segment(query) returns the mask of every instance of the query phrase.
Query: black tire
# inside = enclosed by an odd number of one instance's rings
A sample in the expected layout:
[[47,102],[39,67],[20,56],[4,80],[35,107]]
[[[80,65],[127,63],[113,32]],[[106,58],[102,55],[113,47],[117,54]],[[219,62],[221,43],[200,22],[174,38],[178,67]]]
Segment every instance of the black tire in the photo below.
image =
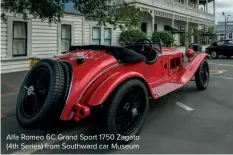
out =
[[[123,83],[116,88],[108,99],[103,108],[104,112],[103,114],[104,116],[104,126],[105,132],[106,134],[115,135],[115,140],[111,139],[109,142],[129,143],[130,142],[134,140],[135,139],[127,140],[121,140],[117,139],[117,138],[119,135],[124,136],[137,136],[139,133],[144,123],[146,116],[148,112],[149,101],[148,96],[148,92],[146,87],[140,80],[132,79],[134,80],[130,80]],[[131,88],[140,88],[140,93],[141,91],[143,95],[142,98],[142,103],[144,104],[142,110],[143,110],[143,114],[142,114],[138,123],[132,131],[127,134],[121,133],[119,131],[116,126],[116,117],[117,111],[120,106],[121,100]]]
[[[62,67],[61,64],[53,60],[47,59],[38,62],[29,72],[25,78],[21,86],[18,96],[16,108],[16,114],[17,120],[20,126],[26,129],[35,129],[42,128],[50,124],[54,124],[50,121],[56,120],[58,119],[64,107],[58,106],[63,98],[64,92],[65,81],[64,72]],[[47,80],[49,81],[48,83],[48,87],[47,94],[44,98],[44,101],[40,107],[40,108],[37,113],[30,117],[29,116],[25,114],[25,110],[24,106],[27,108],[24,104],[26,103],[25,98],[26,100],[26,95],[29,96],[28,94],[28,90],[26,90],[24,86],[28,86],[30,82],[30,80],[33,81],[32,78],[36,73],[38,70],[42,69],[42,68],[48,71],[49,75]],[[37,89],[35,83],[35,90]],[[36,96],[34,100],[37,100]],[[31,106],[29,103],[28,107]],[[38,80],[41,81],[43,80]]]
[[217,59],[219,56],[217,52],[216,51],[212,51],[210,54],[212,59]]
[[[196,85],[199,90],[204,90],[208,87],[209,79],[210,75],[209,77],[209,66],[207,61],[205,59],[200,65],[200,66],[195,74],[195,79]],[[203,72],[204,70],[204,74]],[[204,75],[204,79],[203,77]],[[206,76],[206,80],[205,78]]]
[[72,71],[71,67],[72,68],[70,63],[68,62],[60,61],[62,62],[59,62],[61,65],[64,71],[64,76],[65,74],[64,78],[65,76],[64,91],[63,99],[61,103],[60,105],[59,103],[60,109],[63,109],[66,103],[70,88],[71,81],[72,79],[71,80],[72,76]]
[[231,59],[232,56],[227,56],[228,59]]

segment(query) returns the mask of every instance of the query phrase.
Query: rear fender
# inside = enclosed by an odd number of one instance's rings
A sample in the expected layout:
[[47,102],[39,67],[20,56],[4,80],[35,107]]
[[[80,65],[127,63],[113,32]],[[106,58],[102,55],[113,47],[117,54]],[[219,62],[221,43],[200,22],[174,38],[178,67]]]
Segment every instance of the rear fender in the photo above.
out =
[[178,82],[181,83],[185,84],[190,81],[195,74],[199,67],[203,61],[204,60],[208,58],[208,55],[204,53],[202,54],[200,54],[195,57],[185,68],[181,74]]
[[[139,79],[145,83],[146,83],[144,78],[143,75],[140,74],[136,72],[131,72],[123,73],[117,72],[109,77],[98,87],[89,100],[88,103],[89,106],[95,106],[103,104],[105,101],[114,90],[118,86],[125,81],[129,79]],[[145,86],[149,87],[148,84]],[[151,90],[149,89],[148,89],[149,91]],[[150,91],[149,93],[151,93]]]

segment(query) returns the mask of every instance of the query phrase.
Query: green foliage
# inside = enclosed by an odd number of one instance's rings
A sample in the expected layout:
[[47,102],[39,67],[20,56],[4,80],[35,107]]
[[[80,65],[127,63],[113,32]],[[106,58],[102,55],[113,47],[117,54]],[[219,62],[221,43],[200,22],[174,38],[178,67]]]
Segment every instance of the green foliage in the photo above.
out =
[[194,29],[193,35],[194,37],[194,43],[198,43],[199,44],[201,40],[201,34],[204,33],[204,30],[200,30]]
[[[143,20],[143,13],[140,9],[133,6],[127,6],[123,7],[117,10],[118,14],[118,16],[114,16],[114,18],[120,17],[120,20],[125,21],[126,21],[124,25],[124,28],[131,29],[136,29],[140,27]],[[117,20],[114,22],[117,23]]]
[[154,31],[154,34],[153,32],[151,40],[154,42],[162,42],[160,35],[161,33],[157,31]]
[[151,41],[152,40],[154,42],[161,42],[166,45],[170,45],[170,44],[174,43],[174,39],[171,33],[167,31],[163,31],[159,32],[155,31],[152,35]]
[[130,42],[134,42],[140,39],[146,39],[147,37],[147,35],[145,33],[138,29],[129,29],[131,30],[126,30],[122,32],[121,31],[120,38],[120,42],[124,42],[128,41]]
[[187,32],[185,32],[185,46],[188,47],[189,47],[189,43],[190,45],[192,38],[191,40],[192,36],[192,29],[190,26]]
[[127,27],[134,27],[139,25],[142,19],[142,15],[141,11],[137,8],[129,5],[123,0],[2,0],[1,9],[5,11],[1,13],[1,18],[6,22],[6,12],[21,16],[25,19],[27,19],[29,14],[35,18],[39,18],[43,20],[48,19],[50,23],[53,22],[60,22],[60,19],[63,17],[65,4],[68,3],[74,3],[74,8],[82,14],[88,19],[97,21],[99,25],[104,25],[108,23],[115,26],[123,27],[123,25],[117,24],[121,21],[126,21],[126,24],[123,24]]

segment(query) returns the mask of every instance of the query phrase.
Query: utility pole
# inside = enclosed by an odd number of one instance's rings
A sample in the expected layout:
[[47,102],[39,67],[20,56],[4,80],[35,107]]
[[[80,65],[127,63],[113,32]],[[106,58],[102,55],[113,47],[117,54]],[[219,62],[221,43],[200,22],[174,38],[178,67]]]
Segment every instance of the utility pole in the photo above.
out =
[[227,39],[227,18],[225,16],[225,39]]
[[225,12],[223,12],[223,16],[225,17],[225,39],[227,39],[227,27],[228,17],[231,15],[225,15]]

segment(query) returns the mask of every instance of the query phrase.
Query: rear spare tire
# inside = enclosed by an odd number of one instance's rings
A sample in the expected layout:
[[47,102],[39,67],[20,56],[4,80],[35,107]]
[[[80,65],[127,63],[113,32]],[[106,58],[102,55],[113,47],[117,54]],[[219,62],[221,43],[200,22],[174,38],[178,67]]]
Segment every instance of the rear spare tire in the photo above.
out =
[[29,72],[25,78],[21,86],[18,96],[16,108],[16,114],[17,120],[21,127],[28,129],[35,129],[46,126],[49,124],[52,124],[51,121],[58,120],[59,116],[63,110],[64,106],[60,105],[63,99],[65,90],[66,83],[65,85],[65,74],[61,64],[53,60],[45,59],[38,62]]

